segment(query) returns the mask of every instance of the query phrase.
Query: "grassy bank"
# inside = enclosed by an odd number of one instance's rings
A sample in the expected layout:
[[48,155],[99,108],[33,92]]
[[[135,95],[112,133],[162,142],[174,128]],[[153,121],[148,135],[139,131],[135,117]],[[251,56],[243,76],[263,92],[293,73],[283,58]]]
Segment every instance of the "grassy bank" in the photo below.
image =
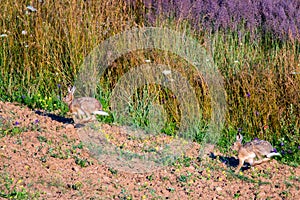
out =
[[[60,99],[66,92],[67,86],[73,84],[85,57],[98,45],[105,40],[125,30],[153,25],[183,32],[197,39],[213,59],[224,78],[228,109],[223,137],[218,144],[226,149],[232,143],[237,132],[245,134],[248,139],[256,137],[269,140],[284,154],[283,161],[293,161],[300,164],[300,135],[299,131],[300,107],[300,73],[300,51],[299,38],[295,37],[280,38],[274,36],[260,27],[255,27],[250,30],[244,29],[240,32],[222,27],[215,30],[201,29],[200,21],[196,29],[187,19],[173,16],[158,18],[149,23],[149,7],[144,7],[142,0],[132,4],[121,1],[112,1],[80,1],[40,2],[23,1],[13,2],[5,1],[0,6],[1,11],[0,16],[0,97],[1,101],[17,101],[34,108],[42,108],[50,111],[60,110],[61,114],[65,114],[67,109]],[[175,55],[157,50],[145,51],[132,52],[114,61],[110,68],[98,82],[98,92],[96,97],[100,98],[105,108],[109,109],[109,102],[112,90],[122,76],[135,66],[139,66],[151,57],[152,63],[162,63],[176,69],[184,74],[194,87],[204,114],[210,116],[210,107],[205,85],[189,68],[189,64],[183,59]],[[158,96],[156,104],[161,104],[162,100],[169,117],[165,132],[172,132],[180,121],[179,103],[172,91],[168,91],[156,85],[149,85],[136,92],[149,102],[153,96]],[[147,114],[148,107],[139,104],[132,107],[137,108],[134,124],[146,126],[150,123],[143,120]],[[30,5],[37,10],[25,8]]]

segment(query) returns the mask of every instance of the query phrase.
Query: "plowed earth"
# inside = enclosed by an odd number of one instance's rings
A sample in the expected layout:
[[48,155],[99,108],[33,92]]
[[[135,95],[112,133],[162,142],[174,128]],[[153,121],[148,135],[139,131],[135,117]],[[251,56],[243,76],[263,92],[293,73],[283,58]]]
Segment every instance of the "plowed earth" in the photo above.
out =
[[[185,154],[172,163],[162,167],[153,168],[143,173],[126,168],[114,167],[110,162],[106,162],[110,157],[100,157],[85,145],[83,138],[79,133],[82,127],[73,127],[71,118],[63,118],[56,115],[32,110],[24,106],[0,101],[0,193],[2,198],[26,193],[30,199],[168,199],[300,199],[300,169],[281,164],[274,159],[270,162],[262,164],[254,168],[244,167],[242,173],[235,175],[233,171],[239,162],[230,155],[224,155],[209,146],[205,150],[205,155],[199,157],[200,145],[195,143],[187,150]],[[129,149],[135,149],[140,152],[144,146],[128,139],[127,128],[115,125],[98,124],[100,132],[108,137],[111,144]],[[167,136],[157,136],[156,140],[162,142],[170,140]]]

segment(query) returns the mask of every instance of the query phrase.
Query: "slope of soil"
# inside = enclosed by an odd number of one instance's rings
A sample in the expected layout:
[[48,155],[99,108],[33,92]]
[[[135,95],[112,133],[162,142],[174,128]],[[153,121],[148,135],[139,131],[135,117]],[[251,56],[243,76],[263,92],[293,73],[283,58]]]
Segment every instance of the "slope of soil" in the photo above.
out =
[[[269,199],[300,199],[300,169],[280,164],[275,160],[263,164],[252,169],[246,169],[238,175],[232,173],[238,162],[233,158],[224,156],[212,149],[211,156],[198,157],[200,145],[194,143],[187,153],[172,164],[144,173],[131,173],[125,170],[120,170],[107,165],[105,161],[97,159],[82,142],[78,133],[79,129],[70,124],[71,120],[59,117],[54,114],[44,114],[13,103],[0,102],[0,193],[1,197],[18,196],[17,198],[28,195],[30,199],[157,199]],[[129,141],[123,136],[127,129],[123,127],[100,124],[102,132],[110,136],[113,145],[125,145],[129,150],[131,146],[139,150],[140,145]]]

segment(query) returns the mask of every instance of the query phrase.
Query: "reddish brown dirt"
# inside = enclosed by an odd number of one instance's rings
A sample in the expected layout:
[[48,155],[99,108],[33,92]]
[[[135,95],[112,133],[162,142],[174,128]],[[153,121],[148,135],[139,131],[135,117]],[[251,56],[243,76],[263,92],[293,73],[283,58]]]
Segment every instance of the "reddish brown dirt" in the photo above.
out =
[[[79,129],[70,124],[65,123],[68,119],[60,118],[53,114],[44,116],[41,112],[33,111],[25,107],[11,103],[0,102],[0,133],[2,133],[0,140],[0,195],[11,194],[13,190],[31,194],[30,199],[153,199],[278,199],[300,199],[300,169],[281,164],[274,160],[269,163],[265,163],[253,169],[248,169],[238,176],[232,173],[235,167],[220,161],[226,157],[213,149],[213,153],[220,157],[203,157],[201,162],[197,157],[200,145],[196,144],[187,152],[188,162],[182,158],[173,164],[148,173],[132,173],[114,169],[93,157],[87,147],[81,145],[81,138],[78,134]],[[113,142],[121,144],[125,143],[130,150],[130,145],[137,145],[126,140],[122,143],[122,133],[127,130],[122,127],[101,124],[102,130],[112,138],[118,138]],[[234,163],[232,157],[229,163]]]

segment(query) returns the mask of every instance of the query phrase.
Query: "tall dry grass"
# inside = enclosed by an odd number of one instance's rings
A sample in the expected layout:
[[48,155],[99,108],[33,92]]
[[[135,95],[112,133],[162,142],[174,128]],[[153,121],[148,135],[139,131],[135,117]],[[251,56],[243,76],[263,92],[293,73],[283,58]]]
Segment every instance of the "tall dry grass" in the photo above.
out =
[[[80,65],[83,59],[95,46],[106,38],[112,35],[135,25],[134,16],[129,15],[130,10],[123,1],[73,1],[42,1],[42,4],[37,1],[17,1],[19,2],[6,1],[2,2],[0,6],[1,11],[0,16],[0,33],[8,36],[1,38],[1,77],[3,91],[7,91],[8,96],[13,96],[14,91],[21,90],[30,94],[35,93],[39,91],[45,94],[49,93],[56,88],[57,84],[67,85],[72,83]],[[37,9],[37,12],[32,12],[25,8],[30,5]]]
[[[226,80],[226,89],[228,97],[228,106],[229,110],[227,118],[228,122],[235,127],[241,128],[247,132],[253,137],[258,137],[268,139],[280,138],[289,135],[289,137],[299,141],[299,122],[300,76],[300,64],[299,43],[287,42],[271,42],[264,46],[262,41],[252,42],[246,40],[242,41],[236,37],[224,37],[222,36],[218,44],[222,44],[215,53],[216,60]],[[287,129],[282,127],[290,127]]]
[[[37,93],[47,96],[59,94],[59,84],[64,89],[73,82],[85,56],[102,41],[118,33],[131,28],[145,26],[144,15],[144,9],[140,1],[133,5],[120,0],[101,1],[82,1],[78,0],[64,1],[27,1],[23,0],[18,2],[6,1],[0,3],[0,34],[8,35],[0,38],[0,68],[1,98],[5,100],[16,100],[19,95],[33,95]],[[241,128],[254,137],[258,135],[262,138],[278,138],[286,136],[292,140],[300,139],[299,133],[300,105],[299,99],[300,75],[291,72],[300,72],[300,49],[298,41],[270,41],[262,39],[251,40],[249,36],[237,37],[237,33],[221,32],[210,33],[195,31],[183,20],[176,21],[169,19],[162,22],[157,22],[157,26],[161,26],[180,31],[184,30],[196,38],[210,53],[223,76],[226,86],[228,106],[227,125],[236,129]],[[190,68],[184,60],[168,53],[153,50],[144,52],[134,52],[116,61],[99,82],[104,91],[109,93],[115,85],[119,78],[129,70],[131,66],[138,66],[150,57],[156,63],[162,63],[172,66],[187,76],[193,86],[198,88],[196,92],[206,115],[210,113],[209,102],[203,81],[199,75],[185,69]],[[168,107],[170,113],[179,121],[180,115],[177,109],[179,102],[160,93],[160,87],[151,87],[149,93],[158,92],[162,99],[168,98],[171,106]],[[29,4],[38,10],[34,13],[27,9]]]

